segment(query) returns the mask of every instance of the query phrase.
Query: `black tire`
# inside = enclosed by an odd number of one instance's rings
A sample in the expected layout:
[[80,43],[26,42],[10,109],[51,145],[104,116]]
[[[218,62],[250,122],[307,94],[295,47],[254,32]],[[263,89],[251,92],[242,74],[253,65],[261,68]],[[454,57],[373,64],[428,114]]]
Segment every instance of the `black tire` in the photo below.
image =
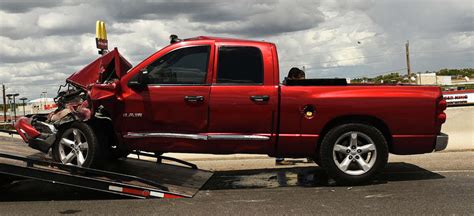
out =
[[[322,166],[330,177],[334,179],[338,184],[345,185],[355,185],[365,183],[367,183],[374,178],[377,174],[381,172],[387,163],[388,159],[388,147],[387,142],[383,134],[376,128],[370,125],[361,123],[347,123],[332,128],[324,137],[322,141],[319,156]],[[376,150],[369,153],[356,154],[363,145],[357,145],[356,149],[352,149],[351,141],[354,133],[356,134],[355,143],[359,143],[359,139],[373,141]],[[336,141],[349,144],[345,150],[347,154],[341,153],[335,149]],[[366,166],[366,171],[356,158],[356,156],[366,162],[366,160],[370,160],[371,167]],[[348,166],[343,166],[345,159],[350,161]],[[350,135],[347,141],[347,135]],[[344,143],[340,145],[345,147]]]
[[[96,135],[93,130],[88,124],[81,122],[75,122],[65,126],[59,130],[56,141],[53,146],[52,151],[52,155],[54,160],[61,163],[66,163],[60,159],[72,152],[72,148],[66,146],[60,143],[62,139],[65,138],[69,140],[73,140],[77,145],[75,134],[74,136],[74,131],[79,131],[81,136],[80,141],[81,139],[82,143],[87,142],[87,151],[85,151],[85,154],[83,153],[84,162],[80,165],[77,156],[69,163],[75,165],[85,167],[93,167],[99,164],[102,159],[101,156],[101,149]],[[78,147],[76,150],[81,148]],[[63,145],[63,147],[59,146]]]

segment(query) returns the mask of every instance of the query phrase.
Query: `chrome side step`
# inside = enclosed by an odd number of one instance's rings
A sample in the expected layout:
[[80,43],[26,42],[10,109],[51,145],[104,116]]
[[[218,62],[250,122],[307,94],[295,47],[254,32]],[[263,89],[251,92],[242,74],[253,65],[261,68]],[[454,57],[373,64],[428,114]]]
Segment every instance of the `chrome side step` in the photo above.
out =
[[263,141],[268,140],[271,138],[267,136],[257,135],[228,135],[224,134],[214,135],[189,134],[179,133],[138,133],[130,132],[125,135],[124,134],[124,138],[177,138],[181,139],[204,140],[240,140],[244,141],[248,140],[257,141]]

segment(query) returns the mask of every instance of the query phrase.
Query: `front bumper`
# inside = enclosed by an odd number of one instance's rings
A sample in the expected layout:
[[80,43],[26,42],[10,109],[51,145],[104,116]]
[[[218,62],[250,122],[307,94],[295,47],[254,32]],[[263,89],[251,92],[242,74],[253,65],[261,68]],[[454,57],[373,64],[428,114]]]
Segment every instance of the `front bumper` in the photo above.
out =
[[42,133],[35,128],[31,123],[32,120],[29,118],[23,117],[18,120],[14,126],[18,133],[27,144],[32,148],[38,150],[42,152],[47,153],[55,141],[56,137],[56,129],[51,125],[44,123],[40,123],[50,127],[50,133]]
[[449,136],[448,135],[444,133],[439,133],[441,134],[437,135],[435,149],[435,151],[440,151],[445,150],[448,144],[448,140]]

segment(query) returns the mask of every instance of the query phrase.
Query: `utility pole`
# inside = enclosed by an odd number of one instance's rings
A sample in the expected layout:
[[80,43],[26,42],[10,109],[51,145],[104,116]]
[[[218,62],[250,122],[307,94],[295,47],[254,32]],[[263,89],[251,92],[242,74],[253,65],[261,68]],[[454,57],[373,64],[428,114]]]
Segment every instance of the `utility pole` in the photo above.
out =
[[45,109],[46,104],[47,104],[46,100],[47,96],[47,92],[45,91],[42,92],[42,99],[43,103],[42,107],[43,105],[42,109]]
[[410,78],[411,72],[410,62],[409,49],[409,42],[408,39],[405,45],[406,45],[406,58],[407,68],[407,72],[408,78]]
[[418,72],[419,83],[417,84],[422,85],[422,79],[421,72]]
[[25,97],[20,98],[21,102],[22,100],[23,110],[23,116],[27,115],[26,114],[25,109],[25,101],[28,99]]
[[20,94],[16,93],[12,95],[13,97],[13,105],[14,119],[13,121],[16,122],[16,104],[15,97],[20,96],[18,95]]
[[[10,109],[9,114],[10,120],[11,118],[11,114],[12,116],[11,112],[11,108],[12,98],[13,94],[7,94],[6,96],[8,99],[8,105],[9,109]],[[5,120],[6,122],[6,119]]]
[[6,85],[2,84],[3,96],[3,110],[4,122],[6,122],[6,117],[7,119],[6,114],[7,110],[6,101],[5,86]]

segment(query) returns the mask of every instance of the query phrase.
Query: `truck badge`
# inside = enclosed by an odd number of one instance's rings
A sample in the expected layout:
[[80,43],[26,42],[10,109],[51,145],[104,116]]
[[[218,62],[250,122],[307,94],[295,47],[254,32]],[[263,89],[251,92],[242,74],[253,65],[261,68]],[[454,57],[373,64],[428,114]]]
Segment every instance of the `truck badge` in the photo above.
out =
[[123,117],[126,118],[142,118],[143,114],[141,113],[123,113]]

